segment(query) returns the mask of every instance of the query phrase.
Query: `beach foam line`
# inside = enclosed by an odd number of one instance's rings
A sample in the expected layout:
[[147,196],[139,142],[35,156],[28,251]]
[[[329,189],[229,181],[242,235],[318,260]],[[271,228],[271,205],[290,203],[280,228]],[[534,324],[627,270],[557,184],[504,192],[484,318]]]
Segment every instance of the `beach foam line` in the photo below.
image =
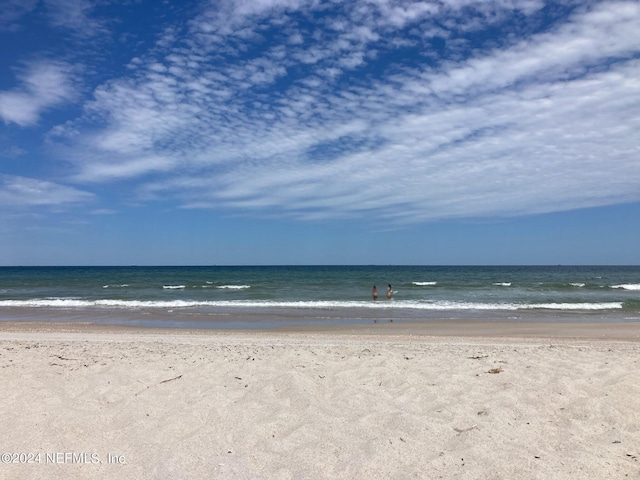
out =
[[498,311],[532,309],[561,310],[607,310],[623,308],[623,302],[583,303],[540,303],[528,304],[506,303],[479,303],[440,301],[434,302],[404,301],[400,300],[375,302],[369,301],[265,301],[245,300],[223,301],[191,301],[187,300],[155,301],[103,299],[97,300],[88,300],[69,298],[55,298],[51,299],[9,300],[0,300],[0,307],[29,308],[90,308],[94,307],[131,309],[146,308],[154,309],[177,308],[215,307],[226,308],[271,308],[328,309],[353,308],[366,309],[402,309],[440,311],[463,310],[494,310]]
[[187,287],[184,285],[163,285],[163,289],[184,289]]
[[437,285],[437,282],[433,281],[421,281],[417,282],[412,282],[413,285],[420,286],[433,286]]
[[495,286],[502,286],[507,287],[511,286],[511,282],[496,282],[492,284]]
[[248,289],[250,288],[250,285],[223,285],[219,286],[216,286],[216,288],[221,289],[237,290]]
[[623,308],[622,302],[607,302],[605,303],[550,303],[534,304],[520,307],[523,309],[541,309],[564,310],[600,310],[619,309]]

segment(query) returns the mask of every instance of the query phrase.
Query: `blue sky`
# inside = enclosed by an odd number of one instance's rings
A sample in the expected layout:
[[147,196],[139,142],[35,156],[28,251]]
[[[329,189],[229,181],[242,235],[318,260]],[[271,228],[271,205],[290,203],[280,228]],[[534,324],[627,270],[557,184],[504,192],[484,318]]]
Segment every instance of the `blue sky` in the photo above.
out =
[[0,26],[0,265],[148,264],[640,264],[640,2],[634,1],[443,0],[439,1],[359,0],[340,1],[288,0],[217,1],[86,0],[2,0]]

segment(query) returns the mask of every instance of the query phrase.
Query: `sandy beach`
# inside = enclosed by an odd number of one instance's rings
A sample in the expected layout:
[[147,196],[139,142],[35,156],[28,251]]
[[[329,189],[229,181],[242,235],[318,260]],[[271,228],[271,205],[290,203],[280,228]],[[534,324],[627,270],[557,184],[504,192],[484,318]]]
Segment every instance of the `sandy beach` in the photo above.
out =
[[421,328],[389,324],[347,329],[252,332],[192,331],[56,325],[4,324],[0,327],[1,454],[0,479],[180,479],[203,478],[240,479],[391,479],[411,478],[458,479],[591,479],[640,478],[640,324],[524,325],[494,324]]

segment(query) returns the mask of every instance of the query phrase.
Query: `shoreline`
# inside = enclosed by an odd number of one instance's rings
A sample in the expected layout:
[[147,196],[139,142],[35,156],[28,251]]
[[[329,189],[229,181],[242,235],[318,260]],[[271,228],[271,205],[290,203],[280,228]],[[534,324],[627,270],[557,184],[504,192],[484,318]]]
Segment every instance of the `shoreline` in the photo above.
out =
[[545,321],[537,322],[461,320],[431,321],[425,322],[380,322],[372,324],[326,325],[297,325],[266,328],[214,328],[146,327],[75,322],[52,322],[26,321],[14,322],[0,321],[0,339],[7,334],[29,333],[38,334],[98,334],[154,336],[202,336],[209,337],[233,335],[238,336],[325,336],[335,337],[348,336],[361,336],[365,338],[379,338],[416,337],[427,341],[432,338],[448,338],[498,340],[520,339],[533,341],[544,340],[578,340],[607,341],[640,343],[640,322],[551,322]]

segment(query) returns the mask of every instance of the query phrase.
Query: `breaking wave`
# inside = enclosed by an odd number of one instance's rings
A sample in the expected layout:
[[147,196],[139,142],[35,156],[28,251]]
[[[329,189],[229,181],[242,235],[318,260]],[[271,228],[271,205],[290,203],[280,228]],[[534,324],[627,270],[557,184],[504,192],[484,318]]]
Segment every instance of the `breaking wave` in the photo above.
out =
[[373,309],[403,309],[440,311],[451,310],[529,310],[533,309],[586,311],[620,309],[624,307],[622,302],[582,303],[485,303],[442,301],[429,302],[419,301],[382,301],[378,302],[366,301],[265,301],[247,300],[221,301],[195,301],[185,300],[157,301],[100,299],[96,300],[91,300],[67,298],[52,298],[48,299],[14,300],[0,300],[0,307],[29,308],[111,308],[134,309],[146,308],[151,309],[215,307],[232,308],[236,307],[249,308],[285,308],[318,309],[360,308]]
[[623,284],[619,285],[611,286],[611,288],[617,289],[621,289],[635,291],[640,291],[640,284]]

